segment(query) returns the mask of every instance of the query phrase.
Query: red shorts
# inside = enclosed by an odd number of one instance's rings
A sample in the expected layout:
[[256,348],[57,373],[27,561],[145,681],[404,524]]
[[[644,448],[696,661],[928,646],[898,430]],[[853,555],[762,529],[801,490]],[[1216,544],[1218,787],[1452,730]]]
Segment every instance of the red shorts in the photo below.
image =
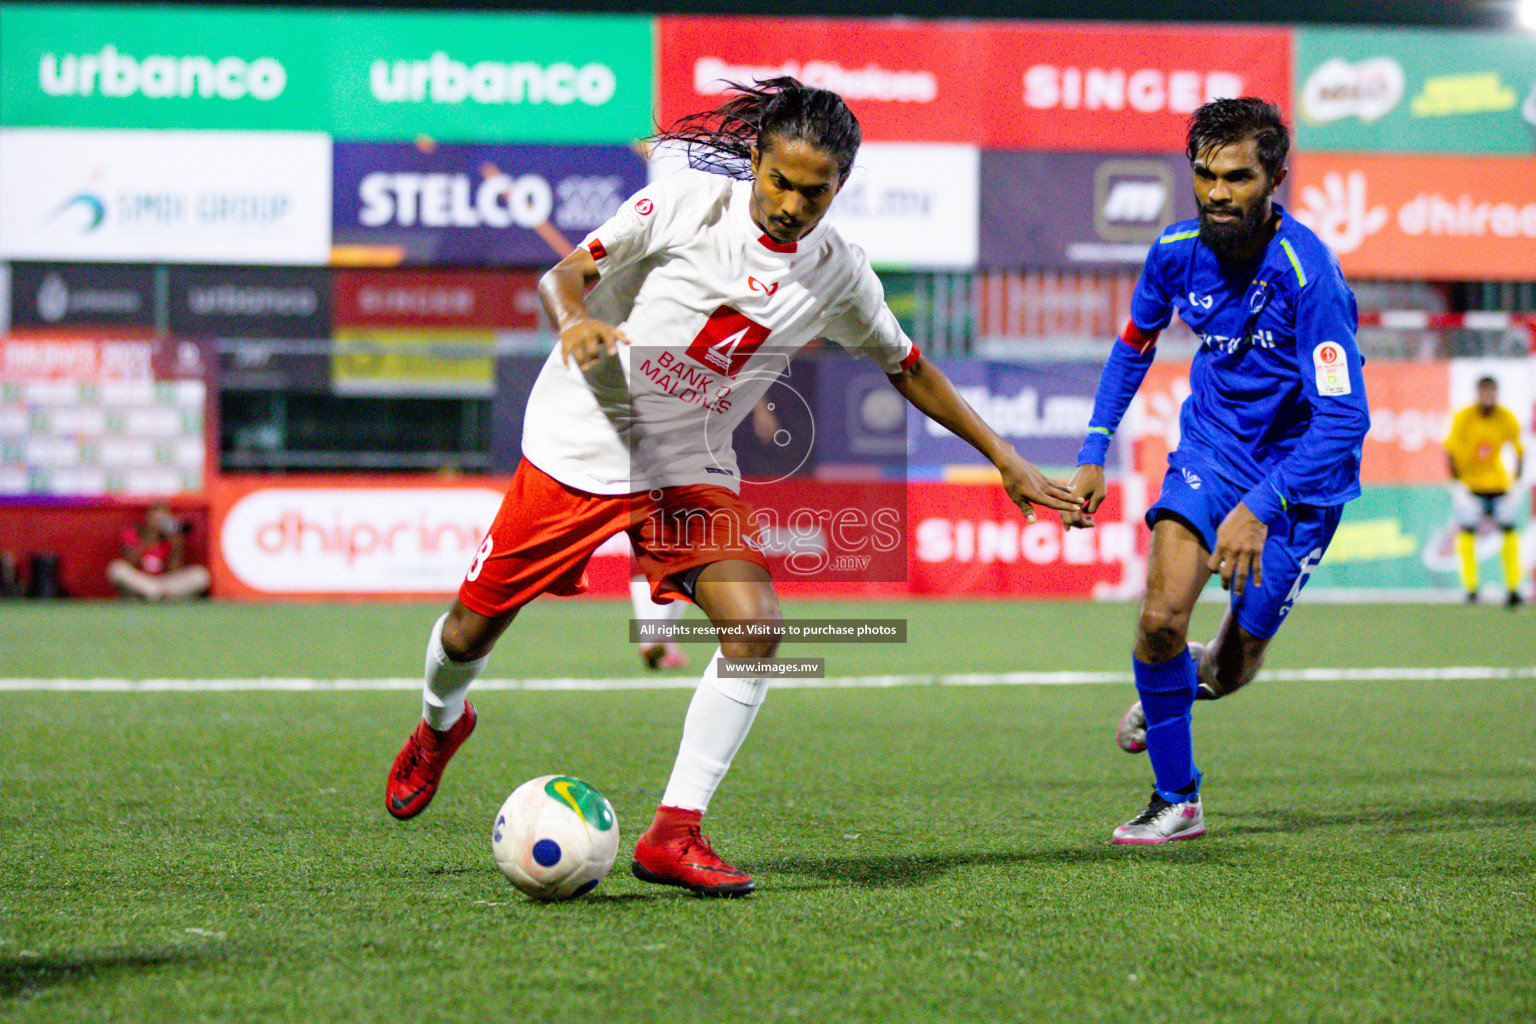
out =
[[586,565],[593,552],[608,538],[625,531],[657,601],[692,598],[677,586],[675,577],[689,569],[719,561],[740,559],[768,567],[759,549],[751,505],[726,488],[712,485],[689,485],[624,495],[596,495],[565,486],[524,459],[519,465],[493,523],[458,593],[459,600],[471,610],[493,619],[512,613],[541,594],[576,595],[587,590]]

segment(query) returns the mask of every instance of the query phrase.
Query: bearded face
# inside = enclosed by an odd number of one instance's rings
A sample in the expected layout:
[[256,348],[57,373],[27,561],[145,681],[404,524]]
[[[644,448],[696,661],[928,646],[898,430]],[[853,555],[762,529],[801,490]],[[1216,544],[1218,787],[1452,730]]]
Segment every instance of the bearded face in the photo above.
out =
[[1199,211],[1199,238],[1220,258],[1227,261],[1241,261],[1259,254],[1267,242],[1264,231],[1272,210],[1271,196],[1286,173],[1283,167],[1272,179],[1259,161],[1256,142],[1250,138],[1237,143],[1211,147],[1201,152],[1192,165],[1195,196]]
[[1201,205],[1199,216],[1199,239],[1220,258],[1230,261],[1239,258],[1253,248],[1269,212],[1269,203],[1255,202],[1243,207],[1228,205]]

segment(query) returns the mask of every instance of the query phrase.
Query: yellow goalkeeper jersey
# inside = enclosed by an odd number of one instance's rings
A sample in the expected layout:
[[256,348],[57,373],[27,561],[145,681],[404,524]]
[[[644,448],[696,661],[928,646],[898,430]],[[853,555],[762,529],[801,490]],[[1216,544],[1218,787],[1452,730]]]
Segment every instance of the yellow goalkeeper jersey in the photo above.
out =
[[1518,421],[1511,411],[1501,406],[1495,406],[1492,414],[1484,415],[1479,406],[1473,405],[1458,412],[1454,418],[1445,446],[1454,461],[1459,480],[1473,492],[1486,494],[1507,492],[1512,483],[1510,474],[1503,462],[1502,451],[1505,443],[1512,443],[1518,453],[1523,454]]

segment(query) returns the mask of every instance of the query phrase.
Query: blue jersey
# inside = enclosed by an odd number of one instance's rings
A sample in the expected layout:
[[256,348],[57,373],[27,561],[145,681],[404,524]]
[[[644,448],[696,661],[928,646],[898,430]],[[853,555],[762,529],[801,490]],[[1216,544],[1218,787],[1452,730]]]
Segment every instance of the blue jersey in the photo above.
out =
[[1358,308],[1333,253],[1305,226],[1274,204],[1281,218],[1278,230],[1259,259],[1241,266],[1223,264],[1198,238],[1198,220],[1183,221],[1166,229],[1152,247],[1132,301],[1132,321],[1144,332],[1161,331],[1175,312],[1203,340],[1191,369],[1191,393],[1180,414],[1181,441],[1170,463],[1200,462],[1260,499],[1259,504],[1335,506],[1358,496],[1362,441],[1369,427],[1369,411],[1355,333]]

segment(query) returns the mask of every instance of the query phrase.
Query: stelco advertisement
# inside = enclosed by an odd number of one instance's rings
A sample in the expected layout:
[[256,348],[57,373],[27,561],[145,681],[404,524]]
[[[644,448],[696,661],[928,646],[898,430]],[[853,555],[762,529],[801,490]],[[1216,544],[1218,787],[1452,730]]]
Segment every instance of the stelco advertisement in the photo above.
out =
[[646,183],[646,167],[638,154],[627,147],[570,146],[437,145],[345,142],[336,144],[334,200],[335,262],[379,265],[403,263],[553,265],[618,210],[622,202]]

